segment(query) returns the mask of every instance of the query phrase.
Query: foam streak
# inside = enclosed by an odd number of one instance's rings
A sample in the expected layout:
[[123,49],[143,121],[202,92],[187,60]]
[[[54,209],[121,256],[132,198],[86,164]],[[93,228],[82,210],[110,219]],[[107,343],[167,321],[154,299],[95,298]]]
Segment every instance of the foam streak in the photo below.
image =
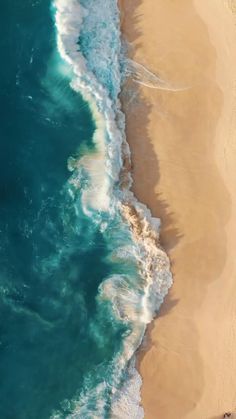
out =
[[[71,86],[75,91],[79,91],[90,104],[97,128],[93,139],[97,149],[94,155],[85,156],[72,167],[78,172],[83,169],[88,173],[89,183],[81,190],[84,213],[93,216],[94,220],[102,225],[105,233],[104,217],[108,223],[119,215],[130,232],[132,240],[128,251],[123,248],[117,234],[117,254],[133,259],[137,265],[141,280],[126,275],[116,275],[106,279],[100,287],[100,300],[109,299],[113,304],[114,312],[121,321],[128,322],[132,325],[132,333],[124,339],[123,352],[114,362],[114,378],[110,417],[123,419],[134,418],[139,419],[143,417],[143,411],[139,404],[141,379],[135,368],[134,353],[141,343],[146,326],[152,320],[172,282],[168,257],[159,245],[159,237],[160,219],[153,218],[147,207],[137,201],[130,189],[132,182],[129,172],[124,178],[123,163],[124,156],[129,160],[130,150],[125,138],[125,119],[120,107],[119,96],[121,85],[121,48],[119,10],[116,0],[55,0],[58,49],[62,58],[72,67],[74,75]],[[141,82],[140,74],[148,74],[149,84],[159,83],[162,88],[168,88],[167,84],[142,67],[135,65],[137,81]],[[84,417],[89,394],[80,399],[71,418]],[[104,403],[97,403],[96,412],[86,412],[87,417],[104,417]],[[103,384],[94,390],[100,400],[105,391]],[[124,386],[120,388],[121,372],[126,371],[127,380]]]

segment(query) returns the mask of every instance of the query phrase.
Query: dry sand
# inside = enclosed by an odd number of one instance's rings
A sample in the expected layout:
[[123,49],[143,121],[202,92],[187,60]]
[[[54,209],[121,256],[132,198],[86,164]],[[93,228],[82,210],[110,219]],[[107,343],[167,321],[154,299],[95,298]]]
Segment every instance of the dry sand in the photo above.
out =
[[128,80],[123,90],[122,100],[127,119],[127,137],[132,153],[134,191],[139,200],[147,204],[154,215],[162,219],[161,241],[171,260],[174,284],[156,319],[149,327],[149,346],[140,353],[139,368],[143,379],[142,400],[146,419],[215,419],[223,417],[223,413],[236,409],[236,0],[125,0],[121,2],[123,32],[129,43],[129,56],[162,78],[174,88],[186,88],[175,92],[146,87]]

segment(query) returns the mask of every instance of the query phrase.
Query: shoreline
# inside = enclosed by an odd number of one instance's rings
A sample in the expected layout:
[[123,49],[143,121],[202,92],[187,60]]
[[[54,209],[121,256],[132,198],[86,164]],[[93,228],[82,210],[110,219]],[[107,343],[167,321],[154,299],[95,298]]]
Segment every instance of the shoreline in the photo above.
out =
[[130,79],[126,82],[121,95],[122,106],[126,116],[126,132],[131,151],[133,191],[138,200],[148,206],[154,216],[162,220],[160,239],[171,260],[174,283],[156,318],[149,326],[147,332],[148,345],[140,349],[138,357],[138,368],[143,380],[141,396],[146,418],[173,419],[173,411],[177,419],[218,419],[226,411],[233,411],[236,407],[236,360],[234,354],[236,343],[236,328],[234,322],[236,315],[236,304],[233,299],[236,288],[234,281],[236,274],[236,265],[233,254],[235,245],[236,216],[236,171],[234,167],[236,156],[236,142],[232,135],[236,129],[234,76],[236,32],[235,23],[236,2],[209,1],[207,5],[203,0],[177,2],[160,0],[154,4],[152,0],[119,0],[122,33],[129,43],[128,55],[173,86],[191,87],[178,92],[162,91],[135,83]]

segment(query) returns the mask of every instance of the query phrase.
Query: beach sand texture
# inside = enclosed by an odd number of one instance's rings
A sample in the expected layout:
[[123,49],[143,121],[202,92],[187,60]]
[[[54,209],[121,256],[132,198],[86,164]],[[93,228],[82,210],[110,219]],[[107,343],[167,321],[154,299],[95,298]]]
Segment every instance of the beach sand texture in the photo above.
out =
[[[236,0],[125,0],[120,2],[122,14],[122,31],[128,42],[128,56],[157,75],[163,83],[145,73],[131,76],[124,86],[121,98],[126,117],[126,131],[132,154],[132,174],[134,181],[133,189],[138,199],[148,205],[154,215],[162,219],[161,242],[169,255],[174,279],[174,284],[156,319],[149,327],[146,346],[140,350],[139,369],[143,379],[142,400],[146,419],[213,419],[222,418],[224,412],[236,409],[236,99]],[[136,83],[133,78],[137,79],[145,84]],[[162,90],[158,87],[166,87],[170,90]]]

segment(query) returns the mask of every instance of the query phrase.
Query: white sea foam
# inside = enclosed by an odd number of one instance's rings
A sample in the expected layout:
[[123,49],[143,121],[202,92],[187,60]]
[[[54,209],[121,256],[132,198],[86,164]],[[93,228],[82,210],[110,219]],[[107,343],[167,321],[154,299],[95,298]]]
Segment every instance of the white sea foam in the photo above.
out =
[[[119,96],[121,85],[120,63],[121,53],[121,46],[117,0],[59,0],[55,0],[56,13],[57,43],[61,57],[71,66],[74,75],[70,85],[75,91],[79,91],[90,104],[97,127],[93,139],[96,146],[96,151],[70,164],[70,169],[76,171],[77,178],[71,177],[74,185],[81,185],[84,171],[88,175],[88,181],[81,189],[83,212],[92,216],[94,220],[101,223],[101,228],[106,238],[107,223],[102,214],[111,219],[119,215],[129,227],[133,240],[130,246],[119,244],[115,257],[122,259],[133,259],[138,267],[139,279],[133,275],[113,275],[105,280],[100,287],[99,301],[108,300],[113,304],[114,311],[119,319],[132,325],[130,334],[124,338],[123,353],[114,360],[115,379],[112,389],[112,398],[111,417],[118,419],[139,418],[143,417],[143,411],[139,404],[141,379],[135,367],[135,352],[142,340],[146,325],[150,322],[158,309],[172,282],[168,257],[158,244],[160,220],[153,218],[150,212],[143,204],[139,203],[130,190],[132,180],[128,174],[121,190],[119,184],[123,158],[122,152],[129,156],[129,148],[125,140],[124,117],[120,108]],[[104,418],[104,405],[102,399],[105,384],[103,383],[93,390],[94,394],[85,393],[77,404],[70,418],[93,417]],[[90,396],[97,398],[96,413],[85,411]],[[148,76],[151,83],[162,82],[149,72]],[[119,386],[124,370],[127,378],[124,385]],[[138,81],[141,82],[140,69],[136,67]]]

